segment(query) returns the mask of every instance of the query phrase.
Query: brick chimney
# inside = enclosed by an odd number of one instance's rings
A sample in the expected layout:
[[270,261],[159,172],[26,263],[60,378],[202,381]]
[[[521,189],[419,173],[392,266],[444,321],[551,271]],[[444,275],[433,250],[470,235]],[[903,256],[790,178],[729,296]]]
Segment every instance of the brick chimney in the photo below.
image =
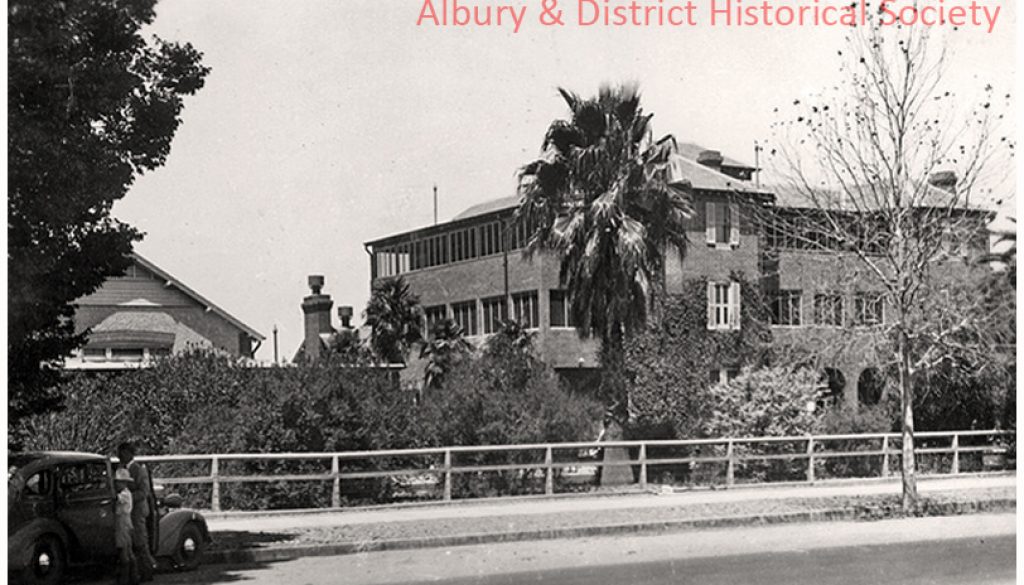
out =
[[337,311],[340,322],[343,329],[351,329],[351,319],[353,315],[354,311],[352,306],[339,306]]
[[697,163],[716,170],[721,170],[724,159],[721,153],[716,150],[704,150],[697,155]]
[[929,178],[929,184],[950,193],[955,192],[958,179],[956,173],[953,171],[938,171],[931,174]]
[[334,332],[331,323],[331,312],[333,301],[329,295],[321,294],[321,290],[324,284],[324,277],[320,275],[309,275],[308,283],[312,293],[302,300],[302,308],[304,315],[304,351],[306,359],[310,361],[315,361],[321,356],[322,350],[321,334],[328,334]]

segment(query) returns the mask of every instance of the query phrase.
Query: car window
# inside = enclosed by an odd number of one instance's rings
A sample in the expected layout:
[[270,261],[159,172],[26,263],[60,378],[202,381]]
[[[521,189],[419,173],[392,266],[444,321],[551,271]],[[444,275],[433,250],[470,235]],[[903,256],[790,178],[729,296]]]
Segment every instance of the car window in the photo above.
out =
[[60,475],[59,484],[60,491],[64,496],[89,495],[109,492],[109,482],[107,466],[104,461],[94,461],[68,465],[63,468]]
[[52,478],[49,471],[40,471],[27,479],[23,491],[24,495],[41,496],[49,494],[52,488]]

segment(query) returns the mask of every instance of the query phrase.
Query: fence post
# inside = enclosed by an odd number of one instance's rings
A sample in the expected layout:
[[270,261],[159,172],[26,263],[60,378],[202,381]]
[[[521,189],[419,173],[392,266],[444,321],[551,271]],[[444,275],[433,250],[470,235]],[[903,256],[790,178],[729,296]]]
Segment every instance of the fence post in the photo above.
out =
[[882,445],[883,456],[882,465],[881,477],[886,478],[890,476],[890,471],[889,467],[890,462],[889,455],[889,446],[888,435],[884,435]]
[[726,482],[727,486],[734,486],[734,481],[735,460],[734,453],[734,447],[732,439],[727,440],[727,463]]
[[450,501],[452,496],[452,474],[451,470],[452,466],[452,458],[450,450],[444,450],[444,484],[443,499],[446,501]]
[[813,437],[809,437],[807,441],[807,455],[808,459],[807,480],[810,484],[815,482],[815,472],[814,465],[815,461],[814,456],[814,441]]
[[545,495],[552,495],[554,491],[553,486],[553,467],[552,469],[553,457],[552,448],[550,445],[546,448],[545,455]]
[[952,440],[952,449],[953,453],[951,474],[960,474],[959,443],[959,435],[954,433]]
[[332,457],[331,472],[333,476],[332,485],[332,489],[331,504],[333,508],[339,508],[341,504],[340,476],[339,475],[340,468],[339,463],[339,458],[336,454]]
[[218,456],[211,456],[211,466],[210,475],[212,482],[211,511],[216,512],[220,512],[221,508],[220,501],[219,463]]
[[647,468],[646,447],[646,443],[641,443],[639,450],[640,471],[639,480],[640,489],[646,489],[647,485]]

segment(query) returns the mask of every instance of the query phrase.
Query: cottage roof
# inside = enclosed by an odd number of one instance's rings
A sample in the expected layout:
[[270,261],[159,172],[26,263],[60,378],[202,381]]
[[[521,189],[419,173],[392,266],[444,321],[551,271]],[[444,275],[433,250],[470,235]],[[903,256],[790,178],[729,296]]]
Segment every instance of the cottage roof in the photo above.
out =
[[262,342],[266,337],[258,332],[210,301],[169,273],[154,264],[137,253],[133,251],[132,256],[139,264],[166,282],[169,286],[173,286],[194,300],[244,332],[252,338]]

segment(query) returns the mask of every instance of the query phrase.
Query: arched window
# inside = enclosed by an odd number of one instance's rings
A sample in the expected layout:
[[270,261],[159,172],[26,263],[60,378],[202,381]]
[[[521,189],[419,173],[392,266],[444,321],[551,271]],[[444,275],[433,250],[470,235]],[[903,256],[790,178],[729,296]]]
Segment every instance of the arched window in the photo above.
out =
[[859,403],[865,405],[875,405],[880,402],[885,386],[885,381],[883,377],[876,368],[870,367],[863,370],[859,377],[857,386],[858,398]]

